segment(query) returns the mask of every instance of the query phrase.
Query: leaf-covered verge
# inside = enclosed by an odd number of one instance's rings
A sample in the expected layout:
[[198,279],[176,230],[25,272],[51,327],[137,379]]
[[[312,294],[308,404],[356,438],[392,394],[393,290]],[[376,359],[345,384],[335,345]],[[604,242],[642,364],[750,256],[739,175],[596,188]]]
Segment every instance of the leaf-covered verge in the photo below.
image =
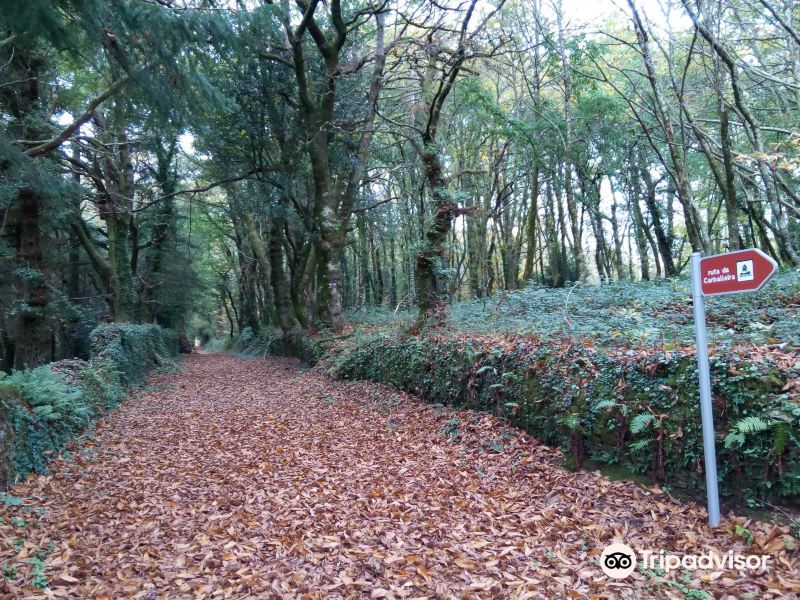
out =
[[[584,342],[515,336],[459,336],[381,337],[345,350],[334,362],[333,368],[338,377],[385,382],[416,393],[429,401],[492,411],[529,431],[544,443],[561,446],[579,467],[588,459],[602,463],[621,464],[631,471],[648,474],[656,480],[690,490],[701,487],[703,452],[697,397],[697,372],[694,354],[684,350],[664,351],[643,350],[613,351]],[[782,352],[743,347],[735,353],[712,356],[713,397],[718,437],[718,455],[723,494],[793,502],[800,500],[800,392],[791,356]]]
[[165,344],[161,328],[153,325],[103,324],[91,332],[91,356],[89,360],[64,360],[24,371],[18,371],[4,377],[0,373],[0,486],[4,488],[33,472],[42,473],[46,471],[48,461],[64,447],[68,441],[90,426],[94,418],[121,402],[127,388],[142,382],[152,368],[172,365],[172,360]]
[[[433,334],[411,337],[403,314],[374,313],[356,318],[353,338],[339,347],[332,369],[339,377],[380,381],[420,394],[427,401],[486,409],[507,417],[546,443],[564,447],[571,465],[615,465],[633,476],[639,474],[699,497],[703,494],[703,456],[697,392],[697,371],[694,354],[691,297],[683,279],[660,286],[629,284],[557,290],[534,287],[489,299],[455,304],[446,325]],[[760,294],[708,298],[715,422],[722,491],[730,501],[753,503],[764,500],[797,507],[800,496],[800,278],[796,272],[783,273]]]
[[[732,598],[787,599],[800,591],[798,541],[789,528],[726,514],[721,528],[709,529],[703,508],[671,499],[667,493],[590,472],[569,472],[552,461],[557,452],[502,419],[477,411],[426,404],[387,385],[332,380],[320,368],[308,369],[290,359],[247,360],[220,354],[188,356],[180,373],[158,373],[115,410],[104,416],[71,456],[54,460],[51,475],[29,478],[0,500],[0,593],[9,597],[198,599],[202,598],[412,599],[459,598],[466,600],[584,598]],[[769,570],[637,571],[625,581],[613,582],[603,575],[597,563],[601,552],[613,540],[624,541],[638,551],[663,549],[677,555],[715,553],[768,554]]]

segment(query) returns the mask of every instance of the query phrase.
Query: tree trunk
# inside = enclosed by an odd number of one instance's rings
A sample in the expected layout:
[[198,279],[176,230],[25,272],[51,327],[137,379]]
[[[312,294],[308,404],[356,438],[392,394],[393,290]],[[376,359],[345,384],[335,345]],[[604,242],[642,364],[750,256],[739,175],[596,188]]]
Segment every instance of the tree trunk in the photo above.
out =
[[394,234],[389,239],[389,257],[390,279],[389,303],[392,308],[398,304],[398,299],[397,276],[396,253],[395,249],[396,243]]
[[757,154],[756,164],[768,202],[772,211],[775,222],[774,232],[779,252],[783,261],[794,266],[800,264],[800,258],[794,248],[786,219],[785,212],[780,204],[768,163],[763,157],[765,152],[761,130],[761,125],[746,105],[738,77],[738,66],[733,58],[711,32],[699,19],[687,0],[681,0],[696,29],[710,45],[728,69],[735,105],[746,125],[753,147]]
[[19,193],[16,202],[17,208],[18,241],[17,256],[20,264],[24,266],[26,272],[22,275],[24,294],[24,304],[18,315],[16,325],[12,331],[12,340],[15,348],[14,359],[14,369],[29,369],[51,361],[51,329],[47,313],[50,293],[44,268],[40,222],[41,197],[38,191],[31,188],[23,188]]
[[655,192],[655,186],[645,166],[642,170],[642,175],[646,185],[644,193],[645,203],[650,214],[653,230],[664,267],[664,276],[669,279],[677,275],[677,270],[675,265],[669,240],[663,229],[660,212],[656,201]]
[[618,281],[624,280],[624,270],[622,254],[622,240],[620,235],[617,217],[617,207],[616,196],[613,183],[613,179],[610,175],[608,179],[612,197],[611,217],[612,232],[615,250],[614,263]]
[[112,317],[118,322],[134,322],[136,310],[136,296],[130,269],[131,261],[131,247],[129,238],[130,228],[129,214],[110,212],[105,214],[108,237],[108,262],[111,269],[110,280],[113,309]]
[[565,194],[572,238],[573,275],[575,280],[580,280],[582,273],[582,248],[581,231],[573,188],[572,177],[573,166],[572,153],[572,127],[571,104],[571,69],[568,55],[566,51],[562,18],[563,6],[560,1],[555,7],[558,31],[558,42],[562,70],[563,92],[563,106],[565,127],[564,142],[564,166],[563,170]]
[[688,238],[693,250],[697,252],[706,250],[706,242],[702,234],[698,212],[692,200],[688,174],[686,169],[684,145],[678,140],[658,84],[658,79],[649,46],[649,36],[633,0],[627,0],[632,12],[632,19],[640,52],[644,61],[646,74],[653,95],[654,111],[658,119],[665,138],[670,159],[668,164],[664,165],[675,187],[679,201],[683,208],[684,218]]
[[743,243],[740,236],[738,219],[739,211],[736,193],[734,169],[729,134],[729,112],[727,107],[723,106],[720,119],[720,134],[723,158],[723,163],[725,175],[725,186],[723,190],[726,213],[728,236],[728,251],[743,249]]
[[531,195],[530,204],[528,210],[526,226],[526,235],[527,245],[526,260],[523,272],[523,278],[526,282],[533,277],[537,248],[537,232],[536,230],[538,222],[539,170],[538,164],[534,164],[530,177],[531,179]]
[[434,208],[433,219],[425,234],[425,242],[417,257],[416,268],[417,297],[420,315],[425,316],[444,302],[447,291],[441,272],[445,251],[445,244],[455,217],[459,212],[457,205],[447,198],[447,184],[443,174],[441,162],[432,140],[425,144],[422,154],[422,160],[428,189],[432,199]]
[[636,245],[640,259],[641,279],[644,281],[650,281],[649,257],[647,244],[646,229],[643,217],[639,203],[641,195],[641,186],[635,168],[631,170],[631,188],[629,198],[629,205],[633,218],[633,227],[635,234]]
[[274,305],[277,323],[282,330],[287,331],[297,326],[298,322],[291,311],[290,286],[285,273],[282,247],[280,237],[280,225],[276,218],[272,218],[272,228],[269,238],[269,262],[271,269],[271,282],[273,291]]
[[356,220],[357,241],[358,253],[357,251],[358,263],[358,269],[360,273],[360,282],[359,289],[363,296],[359,300],[366,304],[371,304],[375,303],[375,286],[373,285],[372,276],[369,263],[369,253],[366,222],[363,216],[359,214]]
[[375,242],[374,235],[374,225],[368,221],[369,244],[371,249],[373,268],[375,275],[375,304],[381,306],[384,302],[384,297],[385,287],[383,273],[383,268],[380,254],[382,246],[378,246]]
[[241,217],[245,230],[250,248],[252,249],[262,278],[262,283],[265,296],[264,301],[265,314],[262,315],[263,324],[268,325],[276,322],[275,313],[276,305],[276,300],[273,296],[273,285],[271,282],[271,277],[273,270],[264,243],[254,219],[246,207],[242,207],[241,213]]

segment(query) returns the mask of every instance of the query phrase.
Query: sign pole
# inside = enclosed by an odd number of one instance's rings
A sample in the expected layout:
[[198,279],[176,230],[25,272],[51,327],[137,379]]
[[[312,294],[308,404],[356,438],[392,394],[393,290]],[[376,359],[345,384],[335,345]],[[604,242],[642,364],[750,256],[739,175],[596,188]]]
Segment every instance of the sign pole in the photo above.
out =
[[700,400],[702,425],[709,524],[713,527],[717,527],[720,522],[717,467],[715,451],[715,438],[711,394],[711,387],[707,340],[705,307],[701,284],[701,272],[700,263],[702,255],[699,251],[691,254],[692,293],[696,338],[696,353],[699,378]]

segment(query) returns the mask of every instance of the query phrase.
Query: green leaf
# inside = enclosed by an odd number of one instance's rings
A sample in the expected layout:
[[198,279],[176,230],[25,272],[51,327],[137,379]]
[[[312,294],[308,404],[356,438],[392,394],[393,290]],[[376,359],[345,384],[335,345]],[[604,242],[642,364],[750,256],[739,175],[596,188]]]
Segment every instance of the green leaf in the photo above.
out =
[[0,503],[4,504],[8,506],[18,506],[22,504],[23,500],[17,497],[10,494],[0,492]]
[[740,432],[736,431],[731,431],[726,437],[724,441],[724,446],[729,449],[731,448],[740,446],[744,443],[745,439],[744,435]]
[[770,427],[770,423],[764,419],[756,416],[748,416],[735,423],[734,428],[744,434],[766,431]]
[[620,405],[614,400],[606,399],[607,400],[602,400],[593,405],[594,410],[603,410],[607,408],[616,407]]
[[642,439],[632,443],[629,446],[629,450],[634,453],[642,450],[650,446],[650,444],[654,441],[651,437],[647,439]]
[[654,414],[646,412],[635,416],[630,424],[630,431],[634,434],[640,433],[646,429],[651,423],[654,419]]
[[735,534],[741,536],[745,542],[748,546],[753,544],[754,539],[752,533],[747,529],[739,525],[736,525],[735,530]]
[[775,457],[782,455],[789,440],[790,434],[789,426],[784,422],[776,422],[773,432],[773,445],[772,452]]

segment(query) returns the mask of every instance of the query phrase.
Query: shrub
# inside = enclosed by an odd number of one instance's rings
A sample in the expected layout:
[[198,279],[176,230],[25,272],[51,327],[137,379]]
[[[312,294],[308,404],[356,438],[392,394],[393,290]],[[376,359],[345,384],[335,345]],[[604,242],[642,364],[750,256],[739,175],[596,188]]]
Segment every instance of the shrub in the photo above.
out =
[[91,334],[92,355],[89,361],[65,360],[0,378],[0,485],[4,487],[31,472],[45,472],[48,459],[63,448],[67,442],[91,424],[93,418],[119,404],[127,388],[141,382],[153,367],[172,365],[158,327],[153,325],[108,324],[97,327]]
[[250,327],[245,327],[239,337],[229,346],[238,356],[249,359],[262,358],[269,354],[281,356],[290,356],[298,358],[309,364],[317,364],[323,353],[322,348],[299,327],[286,331],[276,328],[268,328],[255,335]]
[[172,364],[172,360],[165,344],[161,328],[156,325],[114,324],[99,325],[90,335],[92,362],[104,364],[109,368],[120,372],[125,385],[139,384],[153,368]]

